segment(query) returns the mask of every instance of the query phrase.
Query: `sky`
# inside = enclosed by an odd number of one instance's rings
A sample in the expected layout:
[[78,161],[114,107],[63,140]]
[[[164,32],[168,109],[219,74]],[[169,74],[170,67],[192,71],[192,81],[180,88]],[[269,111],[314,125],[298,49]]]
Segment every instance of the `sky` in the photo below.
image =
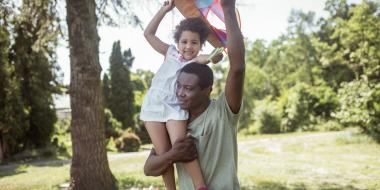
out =
[[[241,29],[244,37],[252,41],[259,39],[263,39],[268,42],[275,39],[287,31],[288,19],[292,10],[312,11],[316,13],[316,19],[328,15],[324,10],[325,0],[236,0],[238,9],[240,13],[241,23]],[[112,44],[119,39],[123,51],[130,47],[135,60],[132,66],[132,71],[139,69],[150,70],[154,72],[157,71],[163,60],[163,56],[152,49],[143,36],[143,30],[138,27],[133,27],[123,23],[121,27],[114,27],[104,26],[98,27],[98,32],[101,39],[99,46],[99,58],[102,69],[102,77],[104,72],[108,72],[109,64],[109,58],[112,48]],[[161,22],[156,34],[161,40],[169,44],[174,44],[173,35],[173,31],[175,27],[184,17],[174,8],[172,12],[168,13]],[[66,40],[61,40],[57,53],[58,55],[58,64],[60,65],[64,84],[69,84],[70,80],[69,53],[67,42]],[[152,0],[146,0],[151,2],[145,3],[143,7],[136,7],[135,11],[142,21],[143,29],[148,24],[150,20],[159,9],[160,4]],[[213,49],[207,42],[201,53],[208,53]],[[350,0],[347,2],[361,2],[358,0]]]

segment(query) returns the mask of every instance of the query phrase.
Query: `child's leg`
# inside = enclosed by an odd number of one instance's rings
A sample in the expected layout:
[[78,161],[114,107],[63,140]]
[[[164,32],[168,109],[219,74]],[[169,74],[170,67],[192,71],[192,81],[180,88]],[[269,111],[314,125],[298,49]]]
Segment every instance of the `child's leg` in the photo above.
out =
[[[186,170],[191,177],[194,185],[196,189],[206,186],[203,177],[199,163],[197,159],[190,162],[184,163],[184,166]],[[170,120],[166,123],[168,134],[169,132],[170,139],[172,144],[174,143],[177,138],[185,137],[186,133],[187,125],[186,121]]]
[[[158,122],[145,122],[145,126],[153,144],[156,152],[159,155],[168,151],[171,147],[170,139],[169,138],[165,124],[166,123]],[[162,176],[167,190],[175,190],[176,188],[174,174],[174,168],[172,165],[171,167],[167,169],[165,173]]]

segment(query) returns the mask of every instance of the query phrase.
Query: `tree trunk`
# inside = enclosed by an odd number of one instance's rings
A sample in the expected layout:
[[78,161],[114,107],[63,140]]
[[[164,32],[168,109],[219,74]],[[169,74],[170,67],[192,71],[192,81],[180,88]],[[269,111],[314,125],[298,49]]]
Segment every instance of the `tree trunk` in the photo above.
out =
[[1,131],[0,129],[0,164],[1,164],[5,156],[4,157],[5,150],[3,153],[3,143]]
[[71,176],[70,189],[77,189],[84,190],[88,189],[95,190],[108,190],[117,188],[116,181],[110,170],[107,158],[105,140],[104,129],[101,125],[102,100],[101,93],[100,77],[101,67],[99,63],[98,49],[99,47],[99,37],[97,31],[97,20],[95,12],[95,4],[94,0],[66,0],[67,5],[67,21],[69,33],[70,56],[71,72],[70,94],[72,114],[71,128],[71,132],[73,147],[73,155],[70,173]]

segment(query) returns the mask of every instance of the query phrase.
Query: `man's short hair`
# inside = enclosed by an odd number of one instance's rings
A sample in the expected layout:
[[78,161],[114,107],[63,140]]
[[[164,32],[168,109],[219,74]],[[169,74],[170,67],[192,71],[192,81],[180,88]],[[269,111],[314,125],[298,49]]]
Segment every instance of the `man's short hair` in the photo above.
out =
[[193,74],[197,75],[197,76],[199,80],[199,86],[203,89],[211,86],[212,88],[214,78],[213,76],[213,72],[210,67],[204,64],[200,64],[195,62],[191,62],[183,67],[180,71],[180,73],[185,72],[183,73]]

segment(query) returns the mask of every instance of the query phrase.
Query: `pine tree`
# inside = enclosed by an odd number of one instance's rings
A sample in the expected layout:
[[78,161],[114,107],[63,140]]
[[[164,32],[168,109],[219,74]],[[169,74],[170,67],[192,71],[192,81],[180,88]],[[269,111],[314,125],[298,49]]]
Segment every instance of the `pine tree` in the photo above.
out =
[[59,33],[59,23],[54,2],[48,1],[24,0],[19,15],[16,17],[14,27],[15,38],[11,50],[13,55],[12,58],[15,68],[15,73],[18,81],[21,81],[20,88],[24,111],[21,116],[25,123],[23,127],[26,131],[26,135],[23,143],[25,147],[40,147],[49,144],[51,136],[54,130],[54,125],[56,118],[52,94],[58,92],[58,83],[55,75],[57,67],[55,60],[55,50]]
[[104,108],[109,108],[108,102],[109,102],[111,88],[110,90],[110,81],[108,75],[106,73],[103,75],[102,88],[103,100]]
[[11,13],[8,6],[5,6],[9,4],[2,4],[0,7],[0,162],[5,158],[10,156],[13,153],[19,151],[19,142],[21,141],[24,134],[22,129],[20,113],[22,113],[22,108],[19,91],[19,86],[13,75],[14,71],[14,66],[10,63],[9,56],[10,36],[8,24]]
[[123,128],[133,127],[134,123],[133,116],[135,112],[134,106],[134,102],[133,85],[131,81],[130,73],[130,69],[134,60],[130,48],[122,54],[121,52],[120,41],[118,41],[113,44],[113,49],[110,58],[110,64],[111,86],[111,91],[109,101],[107,104],[109,107],[114,117],[123,124]]

